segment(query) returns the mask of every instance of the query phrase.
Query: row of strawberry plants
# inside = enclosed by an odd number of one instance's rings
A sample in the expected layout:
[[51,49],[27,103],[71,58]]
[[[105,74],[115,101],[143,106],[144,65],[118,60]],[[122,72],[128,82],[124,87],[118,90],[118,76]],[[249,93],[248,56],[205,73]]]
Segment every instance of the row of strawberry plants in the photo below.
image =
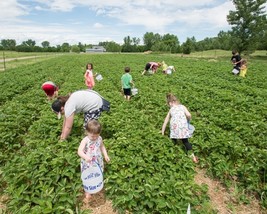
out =
[[[115,204],[117,202],[117,206],[121,209],[136,210],[139,206],[140,208],[139,209],[147,210],[147,211],[155,209],[158,205],[158,202],[160,202],[160,207],[156,209],[164,209],[185,210],[187,206],[187,202],[180,202],[175,209],[171,206],[173,206],[171,202],[166,202],[166,200],[161,200],[157,199],[154,203],[145,201],[145,203],[148,203],[148,205],[141,205],[144,203],[143,201],[140,197],[139,203],[137,200],[136,204],[138,204],[138,206],[134,206],[130,204],[129,205],[129,200],[125,200],[122,198],[125,198],[125,194],[120,195],[119,193],[118,199],[121,199],[117,201],[115,200]],[[27,203],[27,206],[23,206],[23,211],[27,211],[30,209],[37,211],[43,208],[42,206],[47,205],[47,204],[48,202],[53,204],[46,209],[47,210],[52,209],[57,210],[61,206],[59,202],[61,197],[55,197],[53,203],[47,198],[45,199],[46,203],[40,201],[39,200],[37,204],[32,202],[33,203]],[[19,198],[20,203],[17,202],[17,208],[22,206],[21,205],[26,202],[25,201],[21,199],[23,198],[27,199],[32,197],[29,196],[24,198],[25,194],[37,195],[36,191],[40,192],[39,188],[39,184],[37,181],[35,185],[27,186],[27,190],[23,191],[21,197]],[[38,140],[34,140],[28,137],[27,138],[27,142],[31,142],[31,139],[34,143],[34,147],[32,147],[38,149],[42,144],[39,145]],[[26,174],[30,176],[32,174],[29,172],[29,168],[27,168],[21,167],[21,171],[22,170],[24,175]],[[37,126],[33,126],[30,128],[31,132],[35,133],[36,131],[40,131],[35,127],[40,127],[38,124]],[[170,187],[172,190],[173,186],[173,182],[177,181],[173,180],[165,187],[164,188]],[[120,118],[120,112],[121,108],[116,111],[116,107],[115,106],[114,113],[118,112],[119,115],[116,115],[116,118]],[[182,179],[186,178],[186,180],[192,180],[193,171],[191,169],[191,173],[189,173],[191,178],[185,177]],[[189,189],[187,194],[188,194],[186,201],[188,201],[188,198],[191,198],[192,193]],[[147,141],[147,136],[144,136],[142,142],[139,143],[143,144]],[[104,121],[106,125],[108,121],[108,118],[111,118],[113,113],[112,113],[106,117],[107,121]],[[114,162],[111,166],[114,166],[116,169],[116,157],[115,155]],[[112,122],[113,128],[119,129],[119,127],[116,128],[115,124],[117,123]],[[142,192],[138,193],[136,191],[135,195],[139,195],[139,198],[142,194]],[[129,188],[129,186],[126,186],[125,190],[124,188],[124,194]],[[123,154],[125,153],[122,149],[122,154],[126,155],[124,159],[129,155],[127,154]],[[131,184],[133,185],[138,185],[137,181],[136,181]],[[162,174],[166,174],[165,171],[164,173],[160,173],[160,177],[162,180]],[[51,185],[51,183],[50,179],[47,179],[49,183],[49,185]],[[184,185],[187,189],[192,187],[185,185]],[[123,199],[123,204],[118,202]],[[25,159],[31,159],[31,155]],[[44,168],[46,167],[39,166],[39,168],[45,169]],[[80,81],[78,81],[79,83],[76,83],[72,82],[73,85],[73,83],[79,85]],[[53,195],[54,191],[48,192]],[[31,137],[35,136],[34,134],[30,134]],[[166,194],[163,189],[163,192],[160,194]],[[136,142],[132,142],[132,144],[136,144],[138,145]],[[119,158],[118,162],[122,162],[121,158],[120,160]],[[112,169],[107,171],[112,173]],[[27,149],[33,146],[29,146],[29,143]],[[145,158],[141,156],[140,160]],[[47,135],[51,136],[48,131]],[[43,173],[48,174],[44,172],[41,173],[40,171],[41,176]],[[140,183],[143,185],[144,180]],[[45,185],[48,190],[49,186]],[[153,158],[154,154],[152,151],[152,156]],[[11,185],[10,185],[13,189],[15,187]],[[71,208],[72,209],[74,209],[73,204]],[[13,200],[14,205],[16,200]],[[25,151],[23,151],[23,153],[28,153]],[[58,166],[62,168],[61,164]],[[41,148],[39,149],[44,153]],[[102,87],[105,84],[101,84]],[[115,87],[111,85],[111,87],[115,88]],[[73,139],[75,139],[76,137],[75,135]],[[22,159],[24,163],[26,161]],[[48,161],[43,162],[46,164],[47,162]],[[147,160],[148,164],[150,164],[149,160],[148,162]],[[112,182],[112,179],[110,179],[110,182]],[[62,194],[60,195],[64,195],[64,193],[60,193]],[[192,167],[192,163],[190,161],[191,165]],[[147,191],[152,191],[148,189]],[[168,206],[166,205],[170,206],[172,207],[166,207]],[[76,138],[76,143],[77,143],[77,139]],[[151,128],[148,130],[151,130],[152,126]],[[107,131],[105,132],[109,134]],[[42,163],[38,163],[39,165]],[[180,174],[184,174],[186,173],[182,173]],[[54,187],[50,189],[54,189]],[[118,170],[117,168],[116,173]],[[72,83],[68,84],[71,85],[71,84]],[[121,98],[120,95],[119,98]],[[38,147],[36,145],[38,144]],[[159,166],[161,166],[160,163]],[[134,168],[136,168],[135,165]],[[69,194],[67,193],[65,193],[65,194]],[[132,125],[131,123],[130,126]],[[157,154],[159,153],[154,153]],[[174,166],[173,167],[175,170]],[[168,194],[171,195],[173,194]]]
[[[180,147],[174,147],[175,151],[167,149],[172,148],[171,142],[165,137],[161,137],[158,132],[168,109],[165,105],[165,95],[169,90],[178,95],[185,104],[193,108],[194,124],[197,128],[196,135],[193,139],[194,147],[199,154],[203,165],[212,166],[210,170],[214,175],[222,179],[230,179],[238,174],[239,182],[246,188],[251,188],[257,186],[256,191],[264,196],[264,181],[255,180],[248,185],[248,180],[241,175],[245,175],[251,164],[255,165],[252,175],[260,175],[260,179],[264,179],[264,169],[262,163],[265,152],[256,150],[252,147],[247,150],[242,144],[242,139],[235,143],[236,138],[233,131],[229,139],[225,138],[232,131],[223,129],[216,125],[216,120],[208,115],[218,114],[219,100],[215,102],[206,100],[206,92],[211,90],[203,83],[202,88],[207,88],[202,92],[194,89],[199,89],[196,75],[187,72],[187,67],[180,66],[184,63],[187,65],[187,61],[179,60],[175,62],[179,70],[171,76],[157,74],[152,77],[144,77],[139,74],[147,58],[143,56],[121,55],[92,55],[88,61],[88,56],[62,59],[57,62],[53,61],[54,67],[46,70],[56,78],[61,78],[65,81],[61,91],[66,93],[84,87],[81,65],[89,61],[96,62],[95,70],[103,74],[104,80],[98,83],[96,89],[112,102],[112,113],[102,115],[101,121],[104,125],[103,134],[112,157],[112,164],[107,166],[107,194],[113,199],[115,207],[121,211],[128,210],[135,212],[166,212],[184,211],[189,197],[196,196],[192,203],[196,207],[207,199],[199,193],[204,191],[196,187],[192,182],[193,171],[191,161],[188,168],[181,170],[182,166],[188,165],[188,161]],[[25,158],[24,154],[36,149],[36,155],[45,151],[44,147],[50,143],[51,150],[59,151],[56,135],[60,134],[60,126],[51,132],[51,126],[55,126],[55,120],[48,109],[43,106],[44,110],[41,114],[53,118],[49,123],[42,117],[30,127],[30,133],[23,139],[32,146],[25,147],[18,160],[10,163],[9,168],[13,169],[18,161],[33,164],[30,156]],[[66,192],[56,189],[56,184],[45,176],[50,174],[45,170],[40,172],[40,177],[46,177],[45,189],[53,195],[53,200],[45,199],[50,201],[47,210],[60,212],[64,198],[68,198],[69,190],[75,189],[75,193],[67,203],[66,209],[74,210],[78,206],[76,200],[79,195],[79,178],[77,182],[78,169],[76,168],[74,177],[69,178],[70,184],[66,184]],[[120,93],[120,77],[123,73],[123,67],[129,64],[140,94],[133,99],[130,105],[124,101]],[[74,159],[70,164],[73,168],[77,161],[75,161],[76,149],[81,138],[82,132],[80,128],[81,121],[79,119],[74,127],[73,134],[68,143],[72,145],[69,151],[63,151]],[[42,210],[46,205],[43,200],[37,203],[15,200],[16,198],[11,201],[10,209],[19,209],[26,203],[24,211],[35,210]],[[35,195],[39,195],[44,191],[39,189],[37,180],[34,185],[28,186],[26,190],[21,192],[21,198],[26,195],[31,198]],[[61,155],[57,156],[53,154],[46,154],[44,159],[51,157],[55,160],[55,173],[64,168],[59,159]],[[39,168],[46,169],[50,163],[51,159],[37,164]],[[256,161],[244,164],[245,161],[252,161],[244,156],[245,152],[249,153]],[[151,177],[151,174],[147,174],[142,164],[149,168],[148,173],[156,174],[155,179],[140,179]],[[175,185],[171,175],[181,180],[175,189],[169,187]],[[24,174],[32,175],[25,163],[21,169]],[[170,185],[157,184],[158,180],[166,180]],[[152,191],[156,200],[150,201],[148,194]],[[18,187],[11,178],[8,186]],[[197,64],[189,68],[196,73]],[[7,171],[5,177],[12,175],[13,171]],[[65,171],[58,177],[66,177]],[[194,187],[196,191],[185,191]],[[259,154],[255,159],[253,155],[255,152]],[[239,171],[232,170],[239,165]],[[162,190],[161,194],[157,195],[158,189]],[[55,72],[53,68],[58,68],[59,71]],[[43,133],[40,137],[35,133]],[[177,206],[173,206],[173,202],[177,202]],[[77,185],[77,190],[71,185]],[[153,56],[159,59],[161,56]],[[265,126],[259,126],[260,130]],[[156,160],[158,164],[153,166]],[[232,176],[224,176],[228,173]],[[134,159],[129,161],[130,156]],[[178,177],[183,174],[187,176]],[[34,176],[29,178],[35,180]],[[217,107],[212,108],[213,104]]]
[[[202,125],[203,129],[197,136],[206,136],[204,143],[209,145],[199,144],[202,154],[207,149],[205,158],[212,174],[218,177],[228,184],[232,182],[231,177],[237,178],[238,186],[241,186],[241,192],[255,192],[265,207],[266,205],[266,168],[264,163],[266,163],[266,111],[266,88],[255,88],[255,85],[259,86],[263,86],[263,80],[262,76],[267,75],[260,66],[255,70],[254,79],[259,74],[256,85],[250,78],[244,79],[227,74],[232,78],[233,83],[226,87],[227,90],[234,89],[228,96],[224,96],[224,91],[216,90],[212,92],[215,89],[208,84],[203,84],[201,89],[198,85],[192,84],[192,88],[196,89],[197,93],[191,92],[199,97],[193,101],[199,104],[195,110],[201,112],[201,117],[197,118],[206,120],[206,126]],[[218,89],[225,84],[219,81],[217,87]],[[208,98],[211,92],[218,95]],[[205,82],[209,83],[210,77]],[[231,173],[234,176],[226,176]],[[250,173],[247,173],[249,169]],[[227,177],[230,179],[225,179]]]
[[[113,136],[111,140],[107,139],[112,158],[112,164],[108,165],[107,172],[107,191],[115,206],[120,212],[127,210],[134,213],[138,213],[165,212],[170,213],[185,212],[188,204],[191,201],[193,207],[203,202],[208,199],[204,197],[195,197],[195,195],[201,195],[204,190],[196,186],[193,182],[193,177],[194,173],[190,159],[186,157],[183,150],[178,146],[173,148],[172,142],[159,134],[159,129],[154,123],[157,115],[153,114],[154,120],[146,111],[150,109],[154,114],[155,110],[154,104],[158,102],[156,97],[150,97],[151,94],[148,87],[145,92],[148,96],[142,93],[141,84],[137,82],[143,80],[139,71],[133,71],[134,79],[139,90],[140,96],[135,96],[130,103],[124,101],[123,97],[120,93],[120,78],[123,73],[123,69],[120,71],[112,70],[107,71],[104,76],[108,76],[109,80],[105,84],[99,83],[99,90],[105,90],[106,96],[112,98],[112,112],[108,115],[104,115],[102,119],[106,130],[104,133],[107,137]],[[194,196],[195,200],[190,200]],[[109,88],[115,88],[107,91]],[[136,106],[144,106],[139,108]]]
[[[9,155],[16,152],[20,147],[24,145],[23,135],[25,134],[32,123],[39,118],[39,114],[46,103],[45,99],[38,99],[38,97],[44,97],[43,93],[40,89],[42,83],[53,76],[54,71],[47,72],[43,64],[38,63],[38,64],[10,70],[1,73],[1,88],[2,94],[1,99],[1,113],[0,121],[2,125],[0,131],[1,138],[0,143],[1,147],[5,152],[1,153],[1,163],[5,163]],[[54,68],[56,60],[45,64]],[[57,79],[59,83],[63,82],[61,77]]]
[[[238,93],[240,86],[236,86],[244,81],[233,76],[228,71],[223,75],[225,79],[229,79],[229,82],[234,82],[230,86],[228,90],[233,90],[240,97],[237,101],[230,95],[227,99],[233,104],[224,112],[218,110],[226,103],[221,100],[226,98],[223,91],[218,93],[217,100],[211,98],[209,102],[207,98],[207,90],[213,93],[214,89],[217,94],[216,87],[224,89],[226,86],[224,81],[219,85],[220,80],[215,82],[217,87],[211,86],[202,85],[195,92],[196,87],[190,87],[200,81],[192,76],[183,71],[177,73],[176,80],[173,75],[171,78],[164,76],[158,76],[148,77],[147,81],[154,84],[145,87],[143,93],[149,94],[154,106],[149,106],[146,101],[139,103],[140,111],[144,111],[148,114],[152,115],[151,123],[154,118],[154,123],[161,124],[161,121],[155,121],[158,115],[153,114],[156,106],[158,111],[163,108],[154,102],[160,99],[163,101],[164,93],[161,98],[152,96],[155,94],[159,94],[159,92],[177,91],[177,94],[181,94],[182,98],[190,96],[191,100],[187,98],[188,104],[189,102],[198,115],[198,111],[203,112],[202,116],[197,118],[202,124],[196,123],[202,126],[205,135],[205,130],[208,124],[212,123],[211,132],[206,134],[211,135],[215,132],[216,137],[211,139],[209,137],[204,140],[199,138],[198,141],[210,145],[215,144],[215,148],[211,146],[206,154],[211,154],[211,152],[218,154],[211,158],[204,156],[210,163],[221,161],[221,166],[210,168],[214,176],[220,178],[224,181],[227,177],[226,184],[232,183],[232,178],[237,177],[240,186],[244,188],[247,192],[251,193],[250,189],[254,186],[254,192],[258,193],[258,196],[264,196],[265,192],[264,182],[266,174],[264,173],[265,151],[261,152],[254,161],[246,157],[247,146],[251,146],[251,152],[258,154],[259,150],[252,145],[258,145],[265,149],[264,132],[266,126],[262,119],[264,115],[254,114],[259,108],[254,101],[253,96],[249,99],[252,105],[250,105],[253,113],[246,112],[246,108],[241,105],[246,105],[247,98],[245,93]],[[242,172],[239,167],[242,163],[246,163],[247,168],[256,165],[250,175],[247,175],[246,170]],[[251,94],[259,95],[264,94],[264,92],[251,87]],[[255,124],[258,129],[252,132],[250,128],[251,124]],[[241,87],[244,91],[248,82],[246,80]],[[207,78],[207,73],[205,77],[208,80],[217,78],[217,75]],[[204,91],[200,99],[196,99],[201,93],[202,88]],[[216,70],[217,63],[215,64],[211,70]],[[244,118],[250,118],[247,122],[243,122]],[[227,169],[223,166],[229,162]],[[183,78],[183,74],[187,78],[187,82]],[[256,138],[254,137],[255,131],[258,133]],[[166,85],[166,78],[170,79]],[[262,197],[263,204],[266,198]],[[190,70],[197,70],[197,67],[193,68]],[[222,146],[218,146],[222,140]],[[181,86],[183,91],[178,90]],[[226,138],[231,132],[229,139]],[[195,104],[199,104],[197,109]],[[201,154],[203,150],[198,150]],[[234,108],[239,105],[238,109]],[[264,98],[260,101],[264,102]],[[158,114],[162,114],[160,110]],[[226,176],[230,174],[233,176]]]
[[[196,125],[204,128],[198,132],[197,130],[196,134],[203,132],[209,136],[205,140],[198,138],[199,142],[203,142],[206,144],[213,145],[206,154],[214,153],[219,155],[215,155],[211,158],[203,156],[207,159],[207,164],[217,162],[216,159],[221,163],[221,167],[212,167],[210,168],[214,175],[220,178],[224,181],[227,177],[226,183],[232,183],[231,176],[225,176],[225,174],[229,173],[238,178],[239,185],[247,192],[251,193],[252,186],[264,205],[266,198],[265,196],[266,192],[266,170],[264,164],[266,160],[266,128],[264,108],[266,101],[266,94],[262,89],[252,88],[251,92],[254,96],[249,97],[250,105],[247,105],[247,98],[245,93],[238,93],[239,90],[233,90],[241,98],[236,99],[232,97],[227,98],[234,105],[227,107],[226,111],[220,109],[226,104],[219,99],[225,99],[224,93],[220,92],[218,98],[207,100],[207,89],[212,92],[212,87],[204,84],[199,87],[190,87],[195,85],[194,76],[190,76],[190,82],[188,76],[184,71],[178,73],[175,80],[175,73],[172,78],[160,76],[154,76],[155,88],[152,83],[149,89],[145,88],[144,94],[149,90],[156,94],[159,91],[175,91],[182,98],[191,97],[183,100],[188,101],[190,107],[192,106],[196,113],[201,112],[201,117],[197,117],[196,120],[202,123]],[[227,72],[228,78],[234,78],[234,85],[227,88],[239,89],[238,85],[241,81]],[[245,168],[249,169],[253,166],[255,167],[248,176],[247,170],[243,170]],[[154,111],[148,107],[146,111],[149,114]],[[207,126],[211,126],[211,132],[206,132]],[[162,77],[169,80],[170,84],[166,84]],[[227,163],[231,162],[228,168],[222,167]],[[244,104],[251,108],[248,112],[246,107],[243,107]],[[259,85],[261,85],[262,79],[258,79]],[[210,139],[210,135],[215,135],[215,138]],[[264,72],[260,68],[257,72]],[[200,149],[199,152],[204,152],[205,150]],[[245,83],[240,87],[245,88]],[[187,78],[183,80],[183,74]],[[224,81],[221,81],[222,85],[224,85]],[[154,113],[153,118],[157,118]],[[220,147],[221,142],[225,142]],[[244,82],[248,85],[249,81]],[[182,87],[183,91],[178,89]],[[259,107],[258,103],[262,104]],[[242,169],[239,169],[242,164]],[[216,69],[214,64],[214,71]]]

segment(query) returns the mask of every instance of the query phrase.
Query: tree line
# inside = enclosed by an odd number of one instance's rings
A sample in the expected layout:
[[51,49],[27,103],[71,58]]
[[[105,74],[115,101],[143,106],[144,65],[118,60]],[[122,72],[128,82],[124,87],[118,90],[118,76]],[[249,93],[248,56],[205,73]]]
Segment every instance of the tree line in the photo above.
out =
[[[230,11],[227,16],[227,20],[230,25],[232,25],[232,29],[226,32],[220,31],[216,37],[210,38],[206,38],[200,41],[196,41],[195,37],[187,38],[184,43],[180,44],[178,37],[172,34],[167,34],[161,35],[157,33],[147,32],[143,35],[143,45],[140,44],[141,40],[139,38],[127,36],[123,39],[124,43],[121,45],[113,41],[107,41],[99,42],[99,45],[104,47],[109,52],[141,52],[148,51],[189,54],[195,51],[201,51],[217,49],[228,50],[235,49],[241,52],[251,53],[257,50],[267,50],[267,23],[266,14],[264,10],[267,0],[232,0],[236,10]],[[22,42],[21,44],[17,45],[15,39],[2,39],[0,45],[0,50],[8,50],[22,52],[77,52],[75,53],[85,52],[87,48],[92,48],[93,44],[82,44],[80,41],[78,44],[72,45],[68,43],[64,43],[60,45],[50,46],[50,41],[42,41],[41,46],[37,46],[35,41],[31,39]]]

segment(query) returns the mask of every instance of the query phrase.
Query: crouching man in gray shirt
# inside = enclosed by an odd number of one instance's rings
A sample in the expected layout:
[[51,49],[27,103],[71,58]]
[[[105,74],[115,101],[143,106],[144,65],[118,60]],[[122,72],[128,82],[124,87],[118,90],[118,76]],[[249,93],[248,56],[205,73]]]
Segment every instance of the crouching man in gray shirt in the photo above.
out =
[[60,140],[65,140],[69,135],[72,129],[75,114],[82,112],[84,113],[84,127],[90,119],[98,119],[100,116],[102,111],[109,111],[110,107],[110,103],[106,100],[98,93],[92,90],[79,90],[67,96],[61,96],[56,99],[52,104],[52,109],[58,116],[59,119],[63,113],[64,114],[64,118]]

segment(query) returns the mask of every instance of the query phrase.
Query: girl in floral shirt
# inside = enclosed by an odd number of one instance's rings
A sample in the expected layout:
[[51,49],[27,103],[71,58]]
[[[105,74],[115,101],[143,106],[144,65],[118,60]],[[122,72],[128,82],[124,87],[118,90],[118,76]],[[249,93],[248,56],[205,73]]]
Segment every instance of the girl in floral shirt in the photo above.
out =
[[[78,149],[78,154],[81,158],[81,173],[93,164],[93,162],[97,162],[101,168],[103,173],[104,169],[104,164],[102,155],[102,153],[104,157],[106,162],[109,162],[110,160],[105,147],[103,143],[102,137],[100,136],[101,130],[101,124],[96,120],[90,120],[87,125],[86,128],[87,132],[87,136],[82,140]],[[85,192],[85,197],[84,202],[86,203],[90,200],[91,196],[88,192]]]
[[190,158],[191,156],[193,160],[196,164],[199,161],[192,151],[192,146],[188,139],[191,135],[189,131],[189,127],[188,122],[191,118],[191,115],[187,108],[184,105],[180,104],[179,100],[172,94],[168,94],[167,97],[167,104],[169,105],[170,109],[165,119],[163,124],[161,133],[164,135],[165,130],[168,123],[170,120],[170,138],[175,142],[173,143],[177,143],[178,139],[182,140],[182,141],[185,146],[186,150],[190,153]]

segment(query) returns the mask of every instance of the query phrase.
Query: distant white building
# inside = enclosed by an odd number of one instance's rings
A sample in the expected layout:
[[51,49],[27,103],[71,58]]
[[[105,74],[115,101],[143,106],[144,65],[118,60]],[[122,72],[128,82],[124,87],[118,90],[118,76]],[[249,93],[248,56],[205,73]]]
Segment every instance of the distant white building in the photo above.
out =
[[106,52],[106,50],[103,46],[99,46],[95,45],[97,46],[92,46],[92,48],[88,48],[86,49],[86,53],[99,52]]

